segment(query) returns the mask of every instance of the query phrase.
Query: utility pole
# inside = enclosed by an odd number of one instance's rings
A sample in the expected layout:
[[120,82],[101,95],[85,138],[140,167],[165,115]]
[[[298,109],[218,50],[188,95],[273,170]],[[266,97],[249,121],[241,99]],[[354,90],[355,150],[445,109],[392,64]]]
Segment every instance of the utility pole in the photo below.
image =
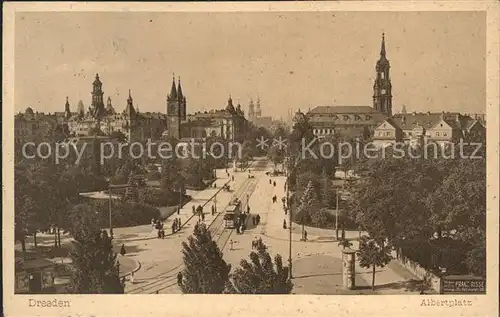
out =
[[336,215],[335,222],[336,238],[338,241],[338,222],[339,204],[339,191],[337,187],[336,194]]
[[286,203],[289,215],[289,260],[288,258],[289,266],[289,278],[291,279],[293,278],[292,271],[292,211],[290,201],[289,193],[290,179],[290,175],[288,151],[287,148],[285,148],[287,160],[287,167],[286,172],[287,170],[286,183]]

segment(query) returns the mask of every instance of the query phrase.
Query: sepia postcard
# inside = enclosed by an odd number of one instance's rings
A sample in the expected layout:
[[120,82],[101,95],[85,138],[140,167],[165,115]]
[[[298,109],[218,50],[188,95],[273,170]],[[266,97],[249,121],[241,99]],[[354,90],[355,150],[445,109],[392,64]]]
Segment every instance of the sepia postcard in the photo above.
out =
[[9,2],[4,5],[2,141],[3,183],[3,300],[5,316],[383,316],[498,316],[499,174],[499,4],[495,1],[352,1],[338,2],[83,3],[69,2]]

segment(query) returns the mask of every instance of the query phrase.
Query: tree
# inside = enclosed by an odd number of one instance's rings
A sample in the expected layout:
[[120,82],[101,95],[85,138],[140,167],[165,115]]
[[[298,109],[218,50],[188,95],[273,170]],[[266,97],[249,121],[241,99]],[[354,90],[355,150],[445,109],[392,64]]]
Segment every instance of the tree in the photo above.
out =
[[281,149],[277,146],[273,146],[269,148],[268,153],[268,158],[273,162],[275,171],[277,169],[277,165],[283,163],[284,159],[284,149]]
[[299,209],[296,216],[300,218],[298,219],[302,219],[302,223],[304,223],[304,219],[305,219],[310,215],[311,207],[315,205],[317,205],[317,194],[316,196],[314,185],[312,180],[310,180],[300,200],[300,202]]
[[231,293],[246,294],[290,294],[293,288],[293,285],[289,277],[288,272],[289,268],[283,265],[282,257],[279,254],[274,257],[274,266],[270,255],[263,244],[256,252],[250,252],[250,262],[245,259],[241,261],[241,267],[236,269],[231,276],[232,285],[229,288]]
[[[68,286],[68,292],[75,294],[124,294],[124,287],[119,280],[119,265],[117,262],[117,255],[113,250],[112,241],[106,232],[99,229],[95,221],[95,213],[89,212],[78,213],[78,208],[73,214],[74,220],[78,222],[78,226],[75,225],[72,231],[72,235],[74,239],[73,244],[74,247],[70,255],[72,260],[74,270]],[[88,208],[82,206],[81,208]]]
[[196,294],[222,294],[229,280],[229,274],[231,267],[223,260],[222,253],[216,243],[212,238],[210,233],[205,224],[197,224],[194,228],[193,235],[189,237],[187,242],[182,243],[183,249],[182,251],[185,268],[183,271],[183,280],[180,286],[183,293]]
[[127,201],[134,202],[138,202],[139,197],[138,196],[138,190],[137,185],[135,180],[135,176],[133,172],[131,172],[129,176],[124,198]]
[[358,255],[359,261],[361,267],[368,268],[372,267],[372,290],[376,289],[375,288],[375,281],[376,267],[383,267],[391,261],[392,257],[390,254],[391,250],[390,246],[382,240],[380,238],[377,242],[375,239],[365,236],[362,236],[360,240]]

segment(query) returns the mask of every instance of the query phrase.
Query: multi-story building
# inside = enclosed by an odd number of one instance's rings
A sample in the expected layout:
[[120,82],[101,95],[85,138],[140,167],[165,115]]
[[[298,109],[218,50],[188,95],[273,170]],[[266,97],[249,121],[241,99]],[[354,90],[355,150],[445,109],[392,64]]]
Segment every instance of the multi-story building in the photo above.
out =
[[167,115],[168,121],[166,134],[163,135],[178,139],[189,138],[195,138],[220,137],[227,140],[242,140],[246,132],[247,127],[247,123],[240,105],[234,106],[230,95],[226,106],[222,109],[200,112],[189,115],[187,113],[187,105],[186,98],[183,94],[180,79],[177,86],[174,78],[172,84],[170,93],[167,98]]
[[407,114],[405,105],[401,114],[392,115],[392,85],[390,75],[390,64],[386,52],[385,37],[383,33],[380,55],[375,67],[376,73],[373,89],[373,101],[372,106],[320,106],[310,110],[307,114],[308,119],[312,126],[314,134],[320,139],[330,135],[347,138],[363,137],[367,139],[372,139],[375,144],[383,146],[397,142],[416,144],[426,140],[431,140],[439,144],[444,144],[458,140],[473,132],[484,133],[485,125],[485,118],[479,114],[473,117],[455,112],[439,113],[418,113]]
[[42,113],[34,112],[32,108],[28,107],[24,113],[19,113],[15,115],[15,122],[14,135],[16,143],[31,142],[37,142],[48,141],[56,133],[58,128],[60,128],[54,115]]
[[390,77],[390,63],[386,56],[385,37],[383,33],[380,55],[375,67],[376,75],[373,87],[373,106],[318,106],[307,112],[307,116],[313,128],[314,134],[319,138],[323,138],[329,135],[334,135],[345,138],[354,137],[368,137],[373,134],[374,128],[385,119],[392,116],[392,85]]
[[375,128],[373,139],[374,144],[381,146],[387,146],[399,142],[410,144],[411,146],[432,142],[442,145],[459,141],[468,135],[474,133],[485,133],[485,128],[480,121],[469,116],[454,112],[430,113],[414,113],[408,114],[398,114],[383,121],[379,126]]

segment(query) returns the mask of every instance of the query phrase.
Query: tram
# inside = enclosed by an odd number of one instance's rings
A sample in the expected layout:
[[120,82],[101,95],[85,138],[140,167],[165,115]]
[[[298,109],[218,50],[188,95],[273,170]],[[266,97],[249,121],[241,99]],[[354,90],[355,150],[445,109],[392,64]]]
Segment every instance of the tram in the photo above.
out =
[[225,225],[225,229],[226,228],[234,229],[238,224],[241,212],[241,205],[242,207],[241,201],[237,198],[235,198],[229,205],[226,209],[224,216]]

